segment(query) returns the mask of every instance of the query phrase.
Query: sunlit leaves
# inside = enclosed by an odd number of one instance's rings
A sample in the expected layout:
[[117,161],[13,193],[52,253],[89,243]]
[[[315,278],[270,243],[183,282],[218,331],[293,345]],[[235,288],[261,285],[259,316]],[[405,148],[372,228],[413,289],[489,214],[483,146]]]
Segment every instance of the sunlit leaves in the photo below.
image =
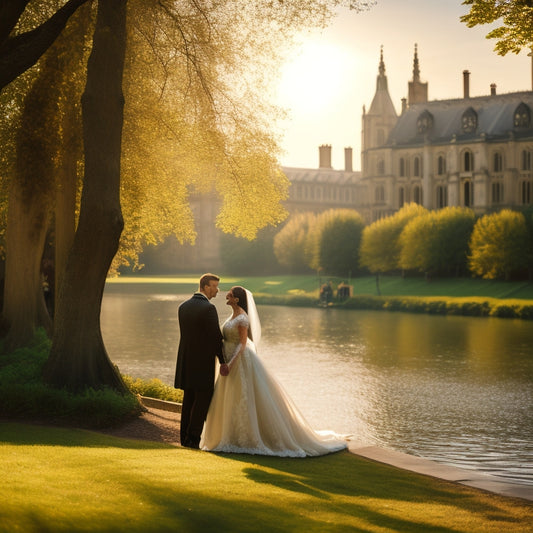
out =
[[405,206],[393,215],[376,221],[364,229],[362,239],[360,253],[360,263],[374,273],[380,273],[392,271],[400,268],[400,257],[401,249],[400,236],[402,231],[409,221],[416,217],[425,213],[426,211],[422,206],[412,203]]
[[533,2],[529,0],[465,0],[462,4],[471,6],[469,13],[461,17],[461,21],[471,28],[477,25],[499,23],[500,25],[489,32],[486,37],[490,39],[496,39],[495,51],[500,55],[504,55],[510,52],[518,54],[523,48],[530,49],[533,45]]
[[470,243],[469,265],[472,272],[486,279],[494,279],[502,277],[508,279],[512,273],[527,268],[530,237],[528,231],[524,214],[509,210],[503,210],[497,213],[483,216],[475,224]]
[[412,219],[405,227],[400,236],[400,265],[402,269],[411,269],[429,273],[443,273],[448,274],[452,272],[459,273],[465,271],[468,249],[468,244],[475,220],[474,212],[468,208],[454,207],[424,213]]

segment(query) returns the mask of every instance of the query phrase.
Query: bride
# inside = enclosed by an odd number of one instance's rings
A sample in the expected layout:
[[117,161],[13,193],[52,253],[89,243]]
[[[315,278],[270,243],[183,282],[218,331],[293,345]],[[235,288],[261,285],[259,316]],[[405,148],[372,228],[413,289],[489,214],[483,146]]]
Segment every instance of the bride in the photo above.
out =
[[234,313],[223,324],[224,354],[230,372],[225,376],[221,374],[217,381],[207,417],[200,448],[209,451],[243,453],[291,457],[318,456],[338,451],[348,447],[345,439],[330,432],[315,432],[308,424],[293,402],[266,369],[257,354],[256,349],[261,333],[260,324],[252,294],[241,286],[234,286],[228,293],[226,298]]

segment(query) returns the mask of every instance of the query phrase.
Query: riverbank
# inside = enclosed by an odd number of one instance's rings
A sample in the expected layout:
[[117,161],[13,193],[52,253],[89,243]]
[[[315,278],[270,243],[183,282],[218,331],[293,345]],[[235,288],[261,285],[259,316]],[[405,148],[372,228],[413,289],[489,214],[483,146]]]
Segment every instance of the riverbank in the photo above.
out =
[[[242,285],[252,291],[258,304],[315,307],[319,305],[319,287],[330,280],[335,295],[325,307],[371,310],[396,311],[442,315],[450,315],[509,318],[533,320],[533,283],[523,281],[515,282],[461,278],[435,279],[428,281],[422,278],[403,278],[399,276],[380,276],[378,285],[374,276],[345,279],[312,275],[302,276],[261,276],[239,277],[221,275],[220,289],[224,291],[235,285]],[[108,285],[116,289],[122,284],[145,284],[149,290],[155,283],[167,291],[183,294],[194,292],[197,288],[198,275],[177,276],[125,276],[108,280]],[[351,295],[348,299],[338,300],[335,289],[344,280],[351,288]]]

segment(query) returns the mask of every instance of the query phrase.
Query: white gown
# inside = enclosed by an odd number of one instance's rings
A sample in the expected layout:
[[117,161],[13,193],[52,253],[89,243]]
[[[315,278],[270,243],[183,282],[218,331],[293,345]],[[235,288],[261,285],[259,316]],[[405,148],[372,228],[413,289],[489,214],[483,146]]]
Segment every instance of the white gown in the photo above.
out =
[[[228,376],[218,376],[209,410],[200,446],[203,450],[219,452],[228,452],[290,457],[318,456],[338,451],[348,447],[344,438],[331,432],[315,432],[308,424],[293,402],[267,370],[258,356],[253,342],[248,338],[245,349],[234,363]],[[223,325],[224,348],[226,360],[232,357],[239,342],[238,324],[249,326],[248,315],[240,314],[233,319],[229,318]]]

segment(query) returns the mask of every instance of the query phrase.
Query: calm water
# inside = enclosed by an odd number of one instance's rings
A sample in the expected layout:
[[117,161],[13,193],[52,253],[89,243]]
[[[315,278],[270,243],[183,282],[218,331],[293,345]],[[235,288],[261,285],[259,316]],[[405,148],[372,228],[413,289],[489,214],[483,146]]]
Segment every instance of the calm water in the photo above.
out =
[[[442,317],[397,313],[259,306],[263,334],[259,352],[265,363],[292,397],[313,427],[352,434],[358,442],[379,445],[448,464],[475,469],[510,478],[517,482],[533,484],[533,323],[526,321],[484,318]],[[191,295],[157,294],[157,286],[109,284],[105,293],[102,310],[102,331],[110,357],[123,373],[147,379],[155,377],[168,384],[173,383],[179,334],[177,322],[177,306]],[[213,302],[217,305],[221,322],[231,313],[225,302],[225,293],[220,293]]]

